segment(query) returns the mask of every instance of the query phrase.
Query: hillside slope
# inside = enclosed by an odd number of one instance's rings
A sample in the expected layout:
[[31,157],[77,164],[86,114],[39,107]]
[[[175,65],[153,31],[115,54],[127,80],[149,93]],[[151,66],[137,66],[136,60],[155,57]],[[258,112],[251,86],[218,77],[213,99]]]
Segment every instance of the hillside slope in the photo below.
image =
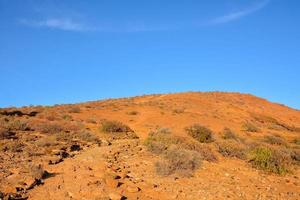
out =
[[[80,104],[15,108],[5,108],[0,110],[0,197],[14,199],[22,198],[37,199],[300,199],[300,111],[247,94],[216,92],[191,92],[173,94],[153,95],[89,102]],[[206,134],[203,140],[202,133]]]

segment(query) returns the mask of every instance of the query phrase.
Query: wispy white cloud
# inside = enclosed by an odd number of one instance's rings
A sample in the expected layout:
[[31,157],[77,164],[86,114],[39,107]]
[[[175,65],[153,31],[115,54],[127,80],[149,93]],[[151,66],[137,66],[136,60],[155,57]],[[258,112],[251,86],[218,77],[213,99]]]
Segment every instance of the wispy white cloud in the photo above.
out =
[[237,20],[248,15],[249,15],[262,9],[270,3],[270,0],[264,0],[259,3],[249,7],[245,9],[230,13],[216,18],[208,22],[211,24],[216,24],[227,23],[232,21]]
[[20,22],[21,24],[29,26],[36,27],[56,29],[67,31],[78,31],[76,32],[83,31],[89,31],[93,29],[83,24],[70,19],[64,18],[48,18],[50,19],[40,20],[35,20],[21,19]]

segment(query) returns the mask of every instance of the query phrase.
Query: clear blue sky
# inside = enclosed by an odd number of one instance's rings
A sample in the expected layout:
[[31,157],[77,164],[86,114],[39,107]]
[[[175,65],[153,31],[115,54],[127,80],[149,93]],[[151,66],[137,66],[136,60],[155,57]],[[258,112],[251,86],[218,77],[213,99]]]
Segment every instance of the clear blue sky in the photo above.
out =
[[70,103],[113,97],[132,96],[153,93],[161,93],[187,91],[234,91],[249,93],[300,109],[300,1],[296,0],[153,0],[91,0],[87,1],[61,0],[0,0],[0,107],[13,106]]

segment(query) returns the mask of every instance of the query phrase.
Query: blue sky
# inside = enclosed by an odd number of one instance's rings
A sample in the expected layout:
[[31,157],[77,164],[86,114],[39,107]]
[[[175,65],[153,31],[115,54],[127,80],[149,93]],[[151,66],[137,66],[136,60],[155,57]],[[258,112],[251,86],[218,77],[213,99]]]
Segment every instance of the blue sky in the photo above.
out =
[[300,2],[296,0],[175,0],[117,0],[91,0],[87,1],[59,0],[0,0],[0,107],[30,105],[47,105],[65,103],[72,103],[114,97],[132,96],[153,93],[163,93],[187,91],[233,91],[249,93],[300,109]]

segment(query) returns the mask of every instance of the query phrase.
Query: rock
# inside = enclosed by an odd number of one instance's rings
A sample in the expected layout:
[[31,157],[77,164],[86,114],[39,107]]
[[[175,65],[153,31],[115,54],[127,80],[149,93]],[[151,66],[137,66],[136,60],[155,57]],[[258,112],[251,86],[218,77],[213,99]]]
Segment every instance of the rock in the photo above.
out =
[[0,199],[3,199],[4,197],[4,192],[3,194],[0,190]]
[[113,200],[120,200],[124,197],[123,196],[117,193],[110,193],[109,196],[110,199]]
[[136,193],[140,191],[141,189],[139,187],[132,185],[128,185],[130,186],[127,186],[126,190],[131,193]]
[[70,150],[71,152],[76,151],[80,151],[81,149],[80,145],[76,144],[73,144],[70,148]]
[[108,187],[117,188],[119,185],[119,181],[115,179],[111,178],[106,178],[105,180],[105,184],[106,183]]
[[63,161],[63,158],[61,157],[53,157],[55,158],[51,158],[48,163],[50,165],[54,165],[59,163]]

